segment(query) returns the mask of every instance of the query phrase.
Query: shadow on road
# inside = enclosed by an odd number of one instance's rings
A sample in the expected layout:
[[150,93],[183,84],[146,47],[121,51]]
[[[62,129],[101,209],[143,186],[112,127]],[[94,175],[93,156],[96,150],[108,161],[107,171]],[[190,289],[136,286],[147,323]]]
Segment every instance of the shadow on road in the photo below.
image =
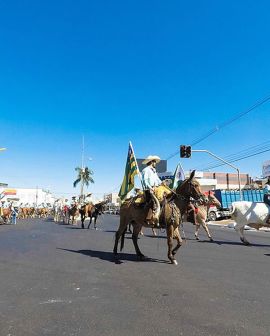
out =
[[[112,262],[116,264],[122,264],[124,259],[126,261],[138,262],[137,256],[135,254],[123,253],[119,254],[119,255],[116,259],[112,252],[99,251],[91,250],[75,250],[60,248],[56,248],[59,250],[76,253],[82,254],[93,258],[96,258],[107,261]],[[149,258],[145,257],[147,258],[143,261],[146,262],[169,263],[168,261],[164,260]]]
[[220,241],[216,240],[212,241],[212,242],[208,240],[200,240],[197,242],[201,243],[205,243],[221,245],[233,245],[237,246],[254,247],[270,247],[270,245],[268,244],[264,244],[250,243],[250,245],[245,245],[241,242],[224,241]]
[[81,228],[82,227],[72,227],[68,226],[64,228],[67,229],[75,229],[86,230]]

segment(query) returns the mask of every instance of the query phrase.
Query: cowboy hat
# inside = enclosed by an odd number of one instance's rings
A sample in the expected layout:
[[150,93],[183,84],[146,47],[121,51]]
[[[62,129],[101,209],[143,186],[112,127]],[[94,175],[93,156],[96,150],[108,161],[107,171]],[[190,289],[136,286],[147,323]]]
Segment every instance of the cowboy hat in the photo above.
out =
[[152,161],[156,161],[157,163],[161,161],[160,157],[156,156],[149,155],[149,156],[141,163],[145,165]]

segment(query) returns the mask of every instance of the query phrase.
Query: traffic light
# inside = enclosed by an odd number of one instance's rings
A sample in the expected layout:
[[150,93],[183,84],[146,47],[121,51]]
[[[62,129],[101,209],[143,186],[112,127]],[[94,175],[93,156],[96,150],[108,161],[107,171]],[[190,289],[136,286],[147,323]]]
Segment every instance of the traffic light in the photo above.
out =
[[190,158],[191,156],[191,151],[192,153],[191,146],[181,145],[180,148],[180,157],[183,158]]

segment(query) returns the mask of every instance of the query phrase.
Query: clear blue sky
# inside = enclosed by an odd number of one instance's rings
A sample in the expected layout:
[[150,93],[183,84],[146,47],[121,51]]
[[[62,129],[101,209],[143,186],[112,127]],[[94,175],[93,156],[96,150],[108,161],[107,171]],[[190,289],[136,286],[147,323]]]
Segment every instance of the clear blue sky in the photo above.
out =
[[[270,94],[270,50],[269,1],[162,1],[98,1],[80,0],[14,1],[5,0],[0,2],[0,147],[7,147],[8,151],[0,153],[0,179],[11,186],[24,187],[42,186],[60,194],[70,195],[75,192],[72,186],[75,176],[74,168],[81,163],[81,137],[85,135],[86,157],[93,157],[88,163],[95,173],[95,184],[89,189],[96,193],[109,192],[121,183],[127,154],[128,140],[132,141],[137,158],[155,154],[165,158],[176,151],[179,145],[189,143],[215,126],[247,108],[258,100]],[[205,148],[224,156],[269,140],[270,114],[270,102],[261,107],[199,144],[196,148]],[[270,152],[237,163],[241,171],[260,176],[262,162],[270,158]],[[194,154],[191,160],[183,160],[182,164],[186,170],[213,161],[204,155]],[[169,170],[174,170],[178,160],[177,156],[169,161]]]

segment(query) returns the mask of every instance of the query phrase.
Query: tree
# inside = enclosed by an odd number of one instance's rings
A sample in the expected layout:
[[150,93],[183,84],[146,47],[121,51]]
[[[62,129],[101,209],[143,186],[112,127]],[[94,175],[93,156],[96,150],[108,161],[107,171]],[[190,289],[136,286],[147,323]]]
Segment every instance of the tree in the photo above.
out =
[[78,174],[77,178],[74,182],[73,184],[74,188],[76,187],[78,183],[81,183],[81,198],[83,195],[83,191],[84,185],[89,186],[89,183],[94,183],[94,181],[91,175],[93,175],[94,174],[92,170],[87,167],[83,168],[79,167],[76,167],[75,170]]

